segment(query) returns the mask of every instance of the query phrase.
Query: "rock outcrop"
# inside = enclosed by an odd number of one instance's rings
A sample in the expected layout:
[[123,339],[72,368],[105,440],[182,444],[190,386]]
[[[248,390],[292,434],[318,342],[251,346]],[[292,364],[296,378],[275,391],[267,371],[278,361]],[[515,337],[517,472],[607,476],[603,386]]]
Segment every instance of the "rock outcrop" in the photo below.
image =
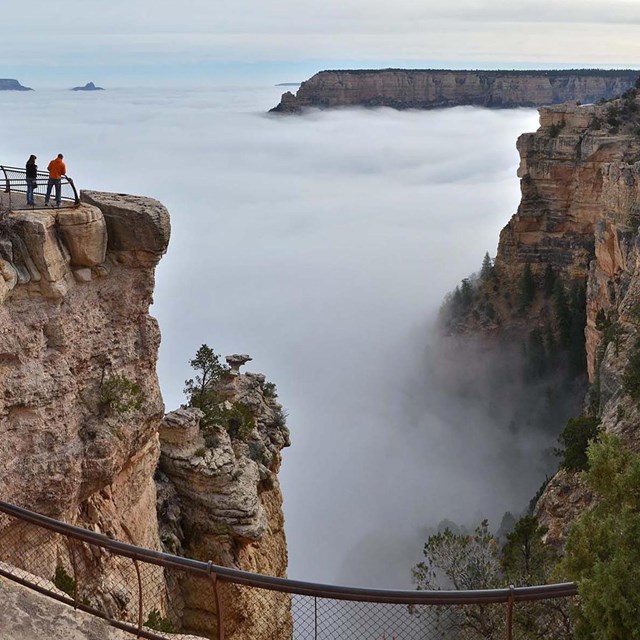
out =
[[[276,576],[286,576],[287,554],[282,511],[282,498],[277,475],[281,462],[281,449],[289,445],[289,435],[282,406],[276,400],[275,387],[261,374],[239,373],[239,367],[252,358],[244,354],[226,357],[230,368],[214,386],[221,408],[221,417],[212,424],[201,425],[204,414],[197,408],[180,409],[166,415],[160,430],[161,454],[158,482],[159,508],[162,540],[167,549],[182,555],[252,572]],[[226,637],[238,640],[249,638],[253,640],[283,639],[291,637],[292,623],[289,595],[273,593],[262,593],[227,584],[224,595]],[[182,627],[186,632],[205,633],[215,627],[216,610],[209,589],[194,588],[193,579],[187,578],[181,584],[184,608]],[[265,597],[269,599],[269,623],[264,624]],[[231,413],[239,407],[246,407],[246,412]]]
[[281,101],[272,111],[282,113],[298,112],[307,107],[329,108],[342,106],[391,107],[399,109],[428,109],[466,105],[501,108],[532,107],[574,101],[589,103],[619,95],[633,86],[640,73],[635,70],[490,71],[419,70],[385,69],[372,70],[321,71],[303,83],[295,95],[290,92],[283,94]]
[[[78,208],[52,211],[8,212],[0,222],[0,446],[0,499],[145,547],[160,549],[156,513],[156,496],[153,478],[159,454],[157,434],[164,412],[155,369],[160,336],[157,323],[148,313],[154,287],[154,268],[169,243],[169,216],[159,201],[93,192]],[[103,568],[101,556],[87,558],[95,584],[84,584],[88,600],[110,602],[117,612],[135,609],[136,592],[113,596],[100,579],[115,567]],[[30,557],[37,566],[23,567],[50,579],[59,563],[68,565],[68,554],[58,539],[41,539],[41,552]],[[123,233],[127,224],[136,240],[124,245],[108,235],[110,226]],[[120,212],[137,211],[127,223]],[[19,548],[15,550],[16,563],[22,562]],[[2,531],[5,540],[11,539],[11,531]]]
[[34,89],[21,85],[19,81],[15,79],[0,79],[0,91],[31,91]]

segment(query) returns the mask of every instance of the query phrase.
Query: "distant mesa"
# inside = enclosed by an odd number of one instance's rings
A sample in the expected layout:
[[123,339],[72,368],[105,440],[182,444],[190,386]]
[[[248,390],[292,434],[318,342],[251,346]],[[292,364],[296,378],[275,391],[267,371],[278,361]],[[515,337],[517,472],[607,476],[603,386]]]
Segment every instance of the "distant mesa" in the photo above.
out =
[[283,83],[279,83],[273,86],[281,87],[279,86],[300,86],[301,84],[301,82],[285,82]]
[[358,106],[363,107],[389,107],[399,109],[433,109],[466,105],[490,108],[536,107],[573,101],[592,103],[617,96],[634,87],[640,74],[640,70],[567,69],[563,70],[505,70],[382,69],[378,70],[344,70],[322,71],[302,83],[295,94],[290,91],[283,93],[280,104],[270,111],[284,113],[297,113],[309,107],[326,108]]
[[0,79],[0,90],[7,91],[33,91],[33,89],[25,86],[21,85],[19,81],[15,79]]
[[102,91],[105,89],[104,88],[96,86],[93,82],[89,82],[83,86],[78,86],[71,89],[73,91]]

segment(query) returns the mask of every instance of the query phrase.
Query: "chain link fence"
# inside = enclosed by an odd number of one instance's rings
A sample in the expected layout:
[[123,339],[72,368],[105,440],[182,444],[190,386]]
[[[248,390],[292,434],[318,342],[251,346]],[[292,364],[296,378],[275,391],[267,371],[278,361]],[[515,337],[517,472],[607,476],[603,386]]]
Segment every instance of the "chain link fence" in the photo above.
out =
[[480,591],[390,591],[342,588],[258,575],[136,547],[0,502],[0,575],[104,619],[140,638],[165,639],[181,633],[220,640],[567,640],[572,637],[570,607],[578,605],[574,583]]

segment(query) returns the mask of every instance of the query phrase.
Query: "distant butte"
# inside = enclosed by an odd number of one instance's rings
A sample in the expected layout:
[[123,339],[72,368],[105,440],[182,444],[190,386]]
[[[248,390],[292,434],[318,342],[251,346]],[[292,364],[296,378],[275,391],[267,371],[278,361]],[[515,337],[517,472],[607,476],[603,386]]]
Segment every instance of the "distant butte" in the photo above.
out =
[[101,87],[97,87],[93,82],[89,82],[83,86],[78,86],[71,89],[73,91],[102,91],[105,89]]
[[25,86],[21,85],[19,81],[15,79],[0,79],[0,90],[7,91],[33,91],[33,89]]

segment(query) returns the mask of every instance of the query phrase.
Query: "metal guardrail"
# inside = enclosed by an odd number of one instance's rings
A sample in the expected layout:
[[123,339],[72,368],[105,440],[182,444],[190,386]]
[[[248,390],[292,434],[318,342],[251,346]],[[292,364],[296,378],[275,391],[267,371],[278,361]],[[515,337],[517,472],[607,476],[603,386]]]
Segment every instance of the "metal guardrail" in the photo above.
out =
[[[26,200],[27,186],[26,168],[22,168],[0,165],[0,202],[5,210],[22,210],[41,209],[45,208],[44,200],[46,193],[49,176],[47,172],[37,171],[37,186],[34,190],[34,205],[29,205]],[[76,206],[80,204],[79,196],[74,183],[72,179],[65,176],[61,178],[61,206]],[[55,188],[51,195],[51,204],[55,199]]]
[[[108,621],[111,625],[150,640],[164,640],[177,632],[200,635],[218,640],[312,640],[422,640],[439,638],[504,640],[535,638],[566,640],[572,638],[569,608],[578,592],[575,583],[475,591],[405,591],[352,588],[297,581],[246,572],[127,544],[110,538],[0,501],[0,575]],[[538,635],[529,635],[535,623]]]

